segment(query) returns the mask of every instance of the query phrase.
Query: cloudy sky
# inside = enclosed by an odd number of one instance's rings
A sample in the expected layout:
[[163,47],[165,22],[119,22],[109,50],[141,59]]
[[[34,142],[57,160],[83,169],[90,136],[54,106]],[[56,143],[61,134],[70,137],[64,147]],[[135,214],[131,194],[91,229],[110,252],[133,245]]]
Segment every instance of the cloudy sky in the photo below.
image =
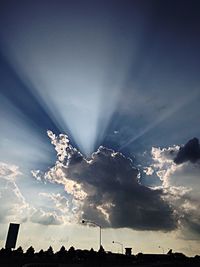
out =
[[200,148],[199,144],[200,130],[199,122],[200,80],[199,72],[200,64],[200,1],[116,0],[102,1],[61,1],[7,1],[0,3],[0,183],[0,245],[4,246],[9,222],[21,223],[18,244],[26,248],[32,245],[38,250],[52,245],[55,250],[64,245],[69,247],[98,249],[99,239],[99,228],[80,224],[82,219],[93,221],[102,226],[102,242],[105,249],[117,252],[121,248],[112,243],[113,240],[133,248],[133,252],[160,253],[169,249],[191,255],[199,254],[200,232]]

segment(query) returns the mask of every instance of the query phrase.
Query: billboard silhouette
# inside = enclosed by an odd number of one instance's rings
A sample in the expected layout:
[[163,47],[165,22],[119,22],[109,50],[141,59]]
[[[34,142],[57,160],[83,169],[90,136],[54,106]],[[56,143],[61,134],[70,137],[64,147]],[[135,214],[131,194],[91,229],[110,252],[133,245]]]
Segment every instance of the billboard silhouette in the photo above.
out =
[[5,244],[6,249],[8,249],[15,248],[18,234],[19,228],[20,225],[15,223],[10,223],[8,232],[6,242],[6,246]]

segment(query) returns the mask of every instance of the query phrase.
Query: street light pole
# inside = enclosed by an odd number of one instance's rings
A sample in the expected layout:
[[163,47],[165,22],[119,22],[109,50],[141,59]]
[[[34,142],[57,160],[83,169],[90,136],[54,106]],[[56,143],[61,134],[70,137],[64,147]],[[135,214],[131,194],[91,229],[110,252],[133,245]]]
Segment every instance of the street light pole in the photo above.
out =
[[99,245],[99,249],[101,249],[101,237],[102,239],[101,232],[101,226],[96,224],[99,228],[100,230],[100,234]]
[[119,242],[116,241],[112,241],[112,243],[116,243],[120,245],[121,247],[121,251],[123,255],[123,244]]
[[85,223],[92,224],[98,227],[99,227],[100,232],[98,233],[100,233],[99,240],[99,249],[101,249],[102,236],[101,229],[102,231],[102,227],[98,224],[92,221],[84,220],[82,220],[83,225]]

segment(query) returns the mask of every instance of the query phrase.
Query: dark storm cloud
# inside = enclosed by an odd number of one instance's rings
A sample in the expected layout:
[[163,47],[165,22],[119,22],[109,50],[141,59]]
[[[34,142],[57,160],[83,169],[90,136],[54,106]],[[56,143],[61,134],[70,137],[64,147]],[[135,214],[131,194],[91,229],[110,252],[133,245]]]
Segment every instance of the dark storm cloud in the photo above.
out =
[[[134,165],[131,159],[127,158],[122,154],[101,146],[96,152],[92,154],[91,158],[86,160],[79,152],[68,145],[63,149],[63,140],[63,135],[59,138],[54,135],[48,134],[58,153],[58,160],[56,166],[51,169],[45,176],[46,179],[52,182],[60,183],[64,185],[67,192],[70,185],[69,180],[75,182],[76,193],[75,198],[77,201],[79,193],[76,185],[81,186],[81,191],[85,193],[85,198],[82,193],[80,200],[81,206],[80,220],[82,218],[96,222],[105,227],[109,227],[120,228],[124,227],[142,230],[162,230],[166,231],[174,229],[176,226],[175,218],[172,210],[166,202],[162,199],[163,193],[161,190],[153,189],[146,187],[139,183],[139,171]],[[65,179],[60,173],[60,169],[65,174]],[[65,157],[61,156],[62,152]]]
[[200,159],[200,149],[199,140],[196,138],[194,138],[190,140],[182,147],[181,147],[174,161],[176,164],[180,164],[184,162],[189,161],[193,163]]
[[[77,166],[69,164],[67,172],[69,176],[76,180],[83,183],[83,187],[87,193],[86,205],[84,205],[83,216],[88,219],[92,220],[94,211],[96,211],[96,216],[100,217],[102,224],[101,211],[98,211],[98,206],[103,206],[107,202],[109,207],[105,207],[111,226],[116,228],[125,227],[143,230],[170,230],[174,228],[175,224],[173,218],[173,213],[169,206],[161,199],[162,191],[158,190],[153,190],[140,184],[139,185],[138,176],[139,172],[133,165],[132,161],[121,154],[104,147],[100,147],[98,151],[93,154],[92,159],[90,163],[78,160]],[[93,186],[95,189],[95,194],[91,193],[88,184]],[[79,170],[77,174],[77,169]]]

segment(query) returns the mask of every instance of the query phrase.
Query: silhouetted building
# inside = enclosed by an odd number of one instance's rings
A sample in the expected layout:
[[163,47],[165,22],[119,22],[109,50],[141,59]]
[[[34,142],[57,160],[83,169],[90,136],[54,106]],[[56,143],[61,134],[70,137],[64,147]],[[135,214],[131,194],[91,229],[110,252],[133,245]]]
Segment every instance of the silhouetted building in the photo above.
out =
[[132,252],[132,248],[125,248],[125,255],[130,256],[131,256]]

